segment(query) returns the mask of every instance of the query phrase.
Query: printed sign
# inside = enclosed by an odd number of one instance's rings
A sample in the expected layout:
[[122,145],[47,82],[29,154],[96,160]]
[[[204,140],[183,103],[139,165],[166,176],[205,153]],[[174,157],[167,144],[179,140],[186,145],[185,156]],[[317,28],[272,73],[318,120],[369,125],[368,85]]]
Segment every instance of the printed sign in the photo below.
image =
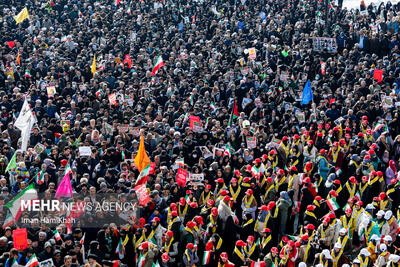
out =
[[246,139],[247,143],[247,147],[250,149],[256,148],[256,137],[247,137]]
[[337,51],[337,45],[336,40],[335,38],[321,37],[314,37],[312,38],[313,44],[313,50],[316,51],[320,52],[325,51],[332,53],[336,53]]
[[190,173],[189,178],[189,185],[197,185],[199,186],[204,184],[204,174],[202,173],[197,174],[193,173]]
[[47,89],[48,98],[53,98],[56,92],[56,90],[55,86],[49,86],[45,89]]
[[81,157],[88,156],[90,157],[92,153],[91,148],[90,146],[82,146],[80,147],[79,148],[79,152]]
[[254,60],[256,59],[256,49],[253,47],[248,49],[249,53],[249,59]]
[[120,124],[118,128],[121,133],[125,133],[129,131],[129,125],[127,124]]

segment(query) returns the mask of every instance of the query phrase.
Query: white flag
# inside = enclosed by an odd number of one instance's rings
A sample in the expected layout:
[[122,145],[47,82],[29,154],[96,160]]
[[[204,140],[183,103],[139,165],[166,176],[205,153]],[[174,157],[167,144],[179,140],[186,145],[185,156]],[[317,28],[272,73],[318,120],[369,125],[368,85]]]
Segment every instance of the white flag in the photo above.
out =
[[34,118],[35,117],[31,116],[28,121],[26,126],[22,129],[21,130],[21,136],[22,140],[21,149],[23,151],[27,151],[27,148],[28,142],[30,138],[32,128],[34,124]]
[[22,131],[30,124],[30,119],[33,123],[32,126],[34,125],[35,119],[32,112],[30,107],[26,99],[25,100],[19,115],[17,119],[14,124],[14,126]]

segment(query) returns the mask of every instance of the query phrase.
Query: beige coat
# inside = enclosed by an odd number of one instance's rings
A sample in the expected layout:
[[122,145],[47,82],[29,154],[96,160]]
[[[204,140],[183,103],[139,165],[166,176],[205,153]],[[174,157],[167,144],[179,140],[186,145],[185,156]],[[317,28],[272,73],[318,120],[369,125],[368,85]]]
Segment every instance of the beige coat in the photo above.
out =
[[333,227],[331,226],[328,227],[325,232],[325,237],[321,237],[322,235],[323,224],[322,224],[318,227],[317,231],[320,242],[326,246],[330,246],[329,247],[333,245],[334,238],[335,236],[335,232]]

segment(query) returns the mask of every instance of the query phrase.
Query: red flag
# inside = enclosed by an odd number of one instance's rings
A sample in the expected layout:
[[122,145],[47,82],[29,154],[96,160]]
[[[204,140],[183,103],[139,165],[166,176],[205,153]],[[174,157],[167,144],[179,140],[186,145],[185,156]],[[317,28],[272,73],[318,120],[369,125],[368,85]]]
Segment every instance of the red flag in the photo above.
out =
[[186,185],[187,177],[188,173],[187,170],[180,168],[179,168],[177,172],[177,174],[176,181],[179,186],[184,187]]
[[141,185],[135,187],[135,191],[138,197],[139,201],[139,205],[144,206],[149,202],[150,198],[149,199],[149,194],[148,192],[145,184],[141,184]]
[[237,118],[239,115],[237,105],[236,99],[235,98],[234,104],[233,115],[233,119]]
[[334,98],[330,98],[329,101],[329,106],[333,103],[335,103],[336,99]]
[[150,163],[149,175],[153,174],[155,169],[155,162],[151,162],[153,163]]
[[382,69],[376,69],[374,70],[374,74],[373,78],[377,80],[379,84],[382,81],[383,77],[383,73]]
[[115,0],[115,6],[117,6],[120,2],[120,0]]
[[7,41],[7,43],[11,49],[15,46],[15,42],[13,41]]
[[125,55],[125,59],[124,59],[123,63],[125,66],[125,63],[128,63],[129,68],[131,68],[131,60],[130,55],[126,54],[128,55]]
[[27,230],[26,228],[22,228],[20,229],[15,229],[12,233],[13,238],[13,242],[14,248],[20,251],[21,251],[27,248],[28,244],[27,243]]
[[200,117],[196,116],[190,116],[190,129],[193,130],[193,127],[195,123],[199,123],[200,125]]
[[325,62],[321,62],[321,74],[324,75],[326,74],[326,63]]

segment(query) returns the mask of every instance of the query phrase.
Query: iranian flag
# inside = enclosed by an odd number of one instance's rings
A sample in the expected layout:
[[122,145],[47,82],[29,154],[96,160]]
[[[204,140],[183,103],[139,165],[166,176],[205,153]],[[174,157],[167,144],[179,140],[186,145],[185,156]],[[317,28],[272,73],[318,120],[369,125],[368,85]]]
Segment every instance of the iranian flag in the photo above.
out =
[[337,202],[336,203],[336,198],[330,198],[327,202],[328,207],[333,211],[337,211],[335,210],[339,209],[339,206]]
[[376,132],[384,128],[385,126],[385,125],[381,123],[377,123],[374,128],[373,132]]
[[216,108],[213,102],[211,102],[210,107],[211,111],[215,111]]
[[159,263],[158,262],[157,260],[155,263],[153,263],[152,267],[160,267]]
[[84,245],[85,238],[85,234],[86,234],[85,232],[80,241],[81,246],[82,245]]
[[101,89],[99,88],[96,92],[95,94],[96,98],[100,98],[99,97],[101,93]]
[[37,173],[35,178],[36,184],[40,185],[44,183],[44,173],[42,170]]
[[[250,267],[260,267],[265,265],[261,265],[265,263],[261,262],[258,262],[252,261]],[[274,264],[271,266],[276,266]]]
[[33,254],[25,266],[28,267],[39,266],[39,263],[37,258],[35,254]]
[[124,246],[121,239],[120,239],[117,247],[115,252],[119,255],[119,259],[123,259],[124,257]]
[[230,158],[232,154],[232,148],[229,142],[228,144],[226,144],[224,152],[224,155],[228,155]]
[[151,75],[153,76],[157,73],[160,68],[164,66],[164,62],[161,56],[158,56],[158,57],[153,67]]
[[147,182],[147,176],[148,176],[150,172],[150,168],[151,164],[148,164],[140,173],[138,177],[137,178],[136,182],[135,187],[145,183]]
[[15,196],[11,201],[4,205],[5,207],[9,208],[10,211],[15,221],[17,221],[24,210],[22,206],[22,202],[26,203],[36,199],[38,199],[37,191],[36,191],[33,183],[26,188]]
[[61,42],[66,42],[67,40],[67,36],[64,35],[61,39]]
[[4,222],[3,225],[3,229],[5,229],[7,227],[12,225],[13,223],[14,225],[14,220],[10,212],[8,212]]
[[144,256],[141,252],[138,260],[138,267],[143,267],[146,261]]
[[253,176],[257,176],[256,175],[260,176],[261,174],[260,170],[255,166],[254,165],[251,169],[251,174],[252,172]]
[[175,162],[175,166],[176,165],[182,168],[184,167],[184,158],[179,158],[181,159],[177,159]]
[[55,241],[60,241],[61,240],[61,236],[58,231],[59,230],[55,230],[54,232],[53,230],[54,238],[57,240]]
[[202,265],[203,264],[204,265],[208,265],[210,260],[211,252],[212,251],[205,251],[203,257]]

